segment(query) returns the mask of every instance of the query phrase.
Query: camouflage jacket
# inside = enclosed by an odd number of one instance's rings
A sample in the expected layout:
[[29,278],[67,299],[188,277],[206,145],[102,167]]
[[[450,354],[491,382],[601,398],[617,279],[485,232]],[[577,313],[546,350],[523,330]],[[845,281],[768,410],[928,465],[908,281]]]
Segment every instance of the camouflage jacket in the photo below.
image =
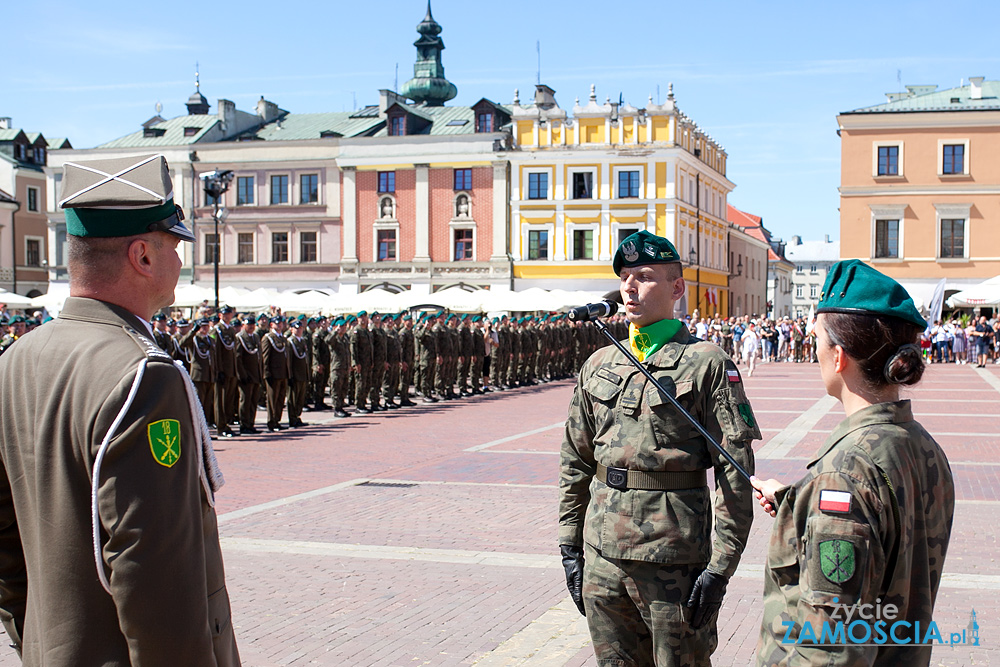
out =
[[[893,644],[814,647],[784,643],[800,638],[805,623],[821,638],[824,622],[834,632],[838,619],[849,625],[838,605],[872,604],[895,605],[899,614],[883,621],[887,627],[900,620],[919,623],[924,633],[931,617],[950,537],[954,508],[954,486],[949,463],[941,448],[913,417],[909,401],[871,405],[846,418],[832,433],[802,480],[779,491],[777,513],[770,540],[765,574],[764,617],[757,652],[758,665],[928,665],[932,647]],[[901,639],[913,634],[902,629],[897,634]]]
[[[581,545],[584,540],[608,557],[671,564],[709,563],[710,570],[730,577],[737,568],[753,519],[752,488],[696,430],[614,346],[608,346],[594,353],[583,366],[570,406],[561,453],[559,543]],[[683,327],[669,342],[645,360],[646,367],[735,459],[752,473],[755,465],[750,442],[761,437],[736,367],[718,346],[696,340]],[[708,487],[671,491],[617,490],[595,478],[596,463],[642,471],[693,471],[714,468],[716,483],[714,502],[715,537],[713,546],[711,533],[713,499]]]

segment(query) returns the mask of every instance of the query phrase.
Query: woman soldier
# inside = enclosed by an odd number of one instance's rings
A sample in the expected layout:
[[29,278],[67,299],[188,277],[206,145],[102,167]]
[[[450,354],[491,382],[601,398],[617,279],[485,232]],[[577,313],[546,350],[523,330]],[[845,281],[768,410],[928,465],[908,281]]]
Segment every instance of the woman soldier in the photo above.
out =
[[820,298],[816,328],[819,366],[826,391],[844,405],[847,418],[834,430],[801,480],[787,487],[775,480],[753,480],[761,506],[776,519],[770,540],[764,590],[764,615],[757,653],[757,665],[928,665],[931,655],[927,635],[950,536],[954,507],[954,486],[949,464],[942,449],[913,417],[909,400],[899,400],[900,386],[918,383],[925,367],[916,341],[926,325],[901,285],[859,261],[849,259],[833,265]]

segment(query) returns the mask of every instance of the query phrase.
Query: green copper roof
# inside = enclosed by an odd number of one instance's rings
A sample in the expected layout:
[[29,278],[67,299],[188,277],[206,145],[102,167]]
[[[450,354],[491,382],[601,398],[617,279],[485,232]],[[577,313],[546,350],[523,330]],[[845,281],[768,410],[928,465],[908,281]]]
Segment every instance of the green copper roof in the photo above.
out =
[[431,106],[440,106],[457,96],[457,87],[446,79],[441,54],[445,46],[440,36],[442,28],[433,18],[429,0],[426,15],[416,28],[420,36],[414,43],[417,49],[417,58],[414,68],[414,77],[403,85],[400,94],[416,102]]
[[888,94],[896,99],[880,104],[844,112],[846,114],[960,111],[995,110],[1000,109],[1000,81],[982,81],[980,99],[972,99],[972,85],[968,85],[944,90],[937,90],[935,86],[907,86],[908,92]]
[[[164,131],[158,136],[145,136],[146,131],[142,129],[98,146],[98,148],[130,148],[187,145],[199,142],[209,130],[219,123],[219,118],[215,115],[186,115],[173,118],[150,126],[149,130]],[[185,128],[198,128],[195,133],[189,136],[185,136]]]
[[328,112],[326,113],[289,114],[256,130],[240,136],[240,140],[253,139],[271,141],[319,139],[323,137],[325,132],[328,136],[341,136],[345,137],[364,136],[376,129],[386,121],[377,115],[353,119],[354,112]]

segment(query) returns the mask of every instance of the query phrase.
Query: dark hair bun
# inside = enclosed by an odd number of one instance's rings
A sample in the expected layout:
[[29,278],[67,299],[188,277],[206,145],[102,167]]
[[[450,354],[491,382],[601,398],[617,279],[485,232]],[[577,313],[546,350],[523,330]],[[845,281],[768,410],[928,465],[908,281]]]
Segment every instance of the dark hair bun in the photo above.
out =
[[925,367],[920,348],[913,344],[907,344],[900,347],[886,362],[884,375],[886,380],[891,384],[906,385],[913,385],[920,381]]

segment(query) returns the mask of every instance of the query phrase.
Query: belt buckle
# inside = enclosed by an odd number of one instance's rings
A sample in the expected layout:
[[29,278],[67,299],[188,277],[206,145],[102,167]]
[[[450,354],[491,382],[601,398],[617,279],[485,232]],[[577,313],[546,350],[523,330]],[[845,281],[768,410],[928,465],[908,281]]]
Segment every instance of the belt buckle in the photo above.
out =
[[624,468],[611,467],[607,467],[606,476],[606,482],[607,486],[620,490],[628,490],[627,481],[627,476],[628,470]]

